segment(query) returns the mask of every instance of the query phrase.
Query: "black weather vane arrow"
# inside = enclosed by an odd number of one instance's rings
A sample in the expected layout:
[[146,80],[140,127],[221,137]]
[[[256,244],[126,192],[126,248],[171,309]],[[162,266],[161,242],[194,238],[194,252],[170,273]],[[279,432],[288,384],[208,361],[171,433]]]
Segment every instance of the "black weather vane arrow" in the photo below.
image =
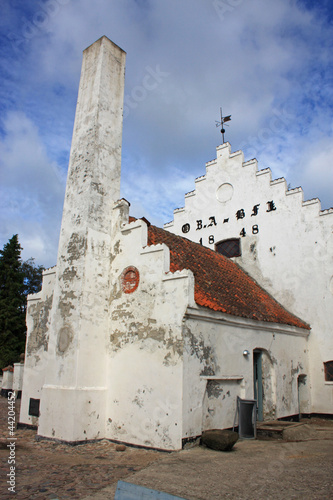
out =
[[222,142],[223,140],[222,144],[224,144],[225,140],[224,139],[225,128],[224,127],[224,123],[230,121],[231,119],[231,115],[230,115],[223,117],[222,110],[222,108],[220,108],[220,115],[221,119],[218,123],[218,121],[216,121],[216,127],[220,127],[221,125]]

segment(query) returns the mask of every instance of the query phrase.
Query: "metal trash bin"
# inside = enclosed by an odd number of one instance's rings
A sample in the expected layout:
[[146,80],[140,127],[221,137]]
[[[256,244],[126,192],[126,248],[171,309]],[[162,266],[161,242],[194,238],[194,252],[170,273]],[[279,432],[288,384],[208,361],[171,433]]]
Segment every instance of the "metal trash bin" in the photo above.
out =
[[256,439],[256,410],[257,400],[252,400],[242,399],[237,396],[237,407],[236,414],[238,411],[238,429],[239,437],[245,439]]

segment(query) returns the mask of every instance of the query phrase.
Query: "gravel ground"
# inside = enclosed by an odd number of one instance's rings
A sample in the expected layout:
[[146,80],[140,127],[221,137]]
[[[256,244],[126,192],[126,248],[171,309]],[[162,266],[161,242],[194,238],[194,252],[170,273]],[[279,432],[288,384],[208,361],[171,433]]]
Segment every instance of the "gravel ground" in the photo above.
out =
[[[46,440],[36,441],[36,431],[29,429],[19,429],[15,431],[16,442],[15,449],[16,494],[8,492],[7,476],[9,469],[8,459],[10,451],[7,447],[8,439],[7,399],[0,397],[0,499],[9,499],[21,500],[29,499],[40,500],[56,498],[60,500],[67,499],[80,499],[87,495],[94,497],[95,493],[120,479],[124,479],[130,475],[157,460],[166,453],[128,447],[122,452],[116,451],[116,445],[106,440],[74,446],[67,445]],[[19,400],[16,405],[16,423],[18,420]]]
[[[311,426],[311,432],[300,432],[301,440],[290,442],[271,440],[261,441],[257,440],[239,441],[231,452],[225,453],[198,447],[171,454],[128,447],[122,452],[116,452],[116,445],[106,440],[77,446],[71,446],[49,441],[35,441],[35,431],[28,429],[15,430],[16,443],[15,450],[16,493],[9,493],[6,482],[9,469],[8,459],[10,452],[6,445],[8,436],[7,400],[0,397],[0,464],[1,470],[0,499],[71,499],[92,500],[113,499],[118,479],[176,495],[191,500],[240,499],[291,499],[333,499],[333,421],[314,419],[307,421],[307,427]],[[19,403],[15,406],[18,413]]]

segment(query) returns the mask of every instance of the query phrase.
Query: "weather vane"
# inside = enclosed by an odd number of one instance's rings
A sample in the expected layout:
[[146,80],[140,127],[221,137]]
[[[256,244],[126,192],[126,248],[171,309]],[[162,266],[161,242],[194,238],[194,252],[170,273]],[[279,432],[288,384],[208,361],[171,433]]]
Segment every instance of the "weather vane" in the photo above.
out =
[[225,131],[224,127],[224,123],[231,120],[231,115],[230,115],[223,117],[222,112],[222,108],[220,108],[220,111],[221,121],[216,121],[216,127],[217,127],[221,126],[222,142],[224,145],[224,135]]

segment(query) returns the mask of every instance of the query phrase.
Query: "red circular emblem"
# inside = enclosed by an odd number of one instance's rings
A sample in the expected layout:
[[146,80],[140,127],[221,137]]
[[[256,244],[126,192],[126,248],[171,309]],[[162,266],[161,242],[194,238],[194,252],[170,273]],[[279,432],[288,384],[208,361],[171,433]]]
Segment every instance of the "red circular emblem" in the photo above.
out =
[[138,269],[133,266],[129,266],[123,271],[122,276],[121,278],[123,291],[126,293],[130,293],[134,292],[137,288],[139,284],[139,273]]

